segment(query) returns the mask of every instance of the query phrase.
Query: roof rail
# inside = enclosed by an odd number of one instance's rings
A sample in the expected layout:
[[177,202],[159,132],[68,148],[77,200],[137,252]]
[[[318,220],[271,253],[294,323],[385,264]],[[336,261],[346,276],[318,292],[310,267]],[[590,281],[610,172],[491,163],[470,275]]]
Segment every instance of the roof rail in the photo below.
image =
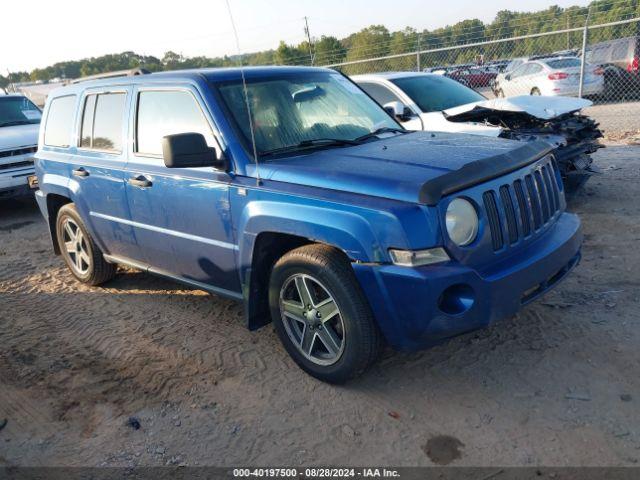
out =
[[135,68],[133,69],[124,70],[102,73],[88,76],[75,79],[70,82],[71,84],[75,84],[87,81],[112,78],[133,76],[150,74],[151,72],[145,69],[141,68]]

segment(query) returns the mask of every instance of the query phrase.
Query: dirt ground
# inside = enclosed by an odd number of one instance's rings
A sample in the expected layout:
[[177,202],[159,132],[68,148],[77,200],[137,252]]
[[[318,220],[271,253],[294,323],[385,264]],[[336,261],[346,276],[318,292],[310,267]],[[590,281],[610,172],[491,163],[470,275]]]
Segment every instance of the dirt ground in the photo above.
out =
[[[254,333],[244,329],[240,305],[135,271],[124,271],[104,288],[87,288],[77,283],[52,253],[44,224],[33,202],[0,202],[0,425],[8,419],[0,434],[0,465],[136,466],[141,465],[425,465],[440,464],[484,466],[535,465],[636,465],[640,458],[640,254],[640,170],[639,147],[619,146],[599,151],[596,161],[603,170],[569,206],[581,215],[586,236],[581,265],[554,291],[523,310],[518,316],[420,353],[408,355],[388,351],[366,376],[342,388],[323,384],[302,373],[286,355],[270,326]],[[127,423],[131,416],[140,422],[139,430]]]

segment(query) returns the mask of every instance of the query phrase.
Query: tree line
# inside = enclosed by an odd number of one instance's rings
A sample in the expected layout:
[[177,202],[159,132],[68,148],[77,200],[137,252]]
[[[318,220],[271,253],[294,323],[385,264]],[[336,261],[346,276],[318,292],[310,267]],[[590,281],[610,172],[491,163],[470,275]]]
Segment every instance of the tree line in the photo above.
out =
[[[382,25],[372,25],[341,39],[331,36],[323,36],[314,40],[311,46],[305,41],[293,46],[281,41],[278,48],[241,55],[243,65],[310,65],[324,65],[413,52],[420,50],[442,49],[447,47],[580,27],[584,26],[589,13],[589,24],[594,25],[640,16],[640,0],[597,0],[584,7],[575,6],[566,8],[555,6],[536,12],[499,11],[492,22],[486,24],[477,19],[471,19],[433,30],[417,30],[411,27],[392,32]],[[169,50],[160,58],[128,51],[73,61],[60,62],[45,68],[37,68],[30,72],[13,72],[5,76],[0,75],[0,88],[12,82],[31,81],[49,81],[55,79],[71,79],[110,71],[141,68],[153,71],[209,67],[225,67],[238,65],[238,56],[208,57],[186,57]],[[428,53],[420,57],[422,67],[472,62],[480,58],[486,60],[503,59],[581,47],[582,32],[573,32],[517,41]],[[375,70],[404,70],[417,68],[417,58],[407,56],[366,64],[351,65],[342,69],[349,74]],[[589,43],[639,34],[638,22],[590,30]]]

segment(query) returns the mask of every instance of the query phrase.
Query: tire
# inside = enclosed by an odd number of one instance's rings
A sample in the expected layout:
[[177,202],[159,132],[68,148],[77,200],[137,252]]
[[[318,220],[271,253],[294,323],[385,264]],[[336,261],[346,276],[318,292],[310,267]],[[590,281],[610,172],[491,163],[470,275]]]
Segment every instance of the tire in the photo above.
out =
[[103,253],[95,243],[76,209],[74,203],[63,205],[58,212],[56,223],[56,235],[62,256],[70,271],[80,282],[94,286],[99,285],[115,277],[117,266],[106,262],[103,257]]
[[[339,384],[363,374],[377,358],[383,346],[382,336],[374,320],[369,304],[359,286],[347,258],[339,251],[326,245],[314,244],[298,248],[287,253],[276,262],[270,275],[269,298],[271,314],[277,334],[292,359],[307,373],[325,382]],[[306,293],[300,294],[306,286]]]
[[536,87],[535,87],[531,90],[530,95],[535,96],[540,96],[541,94],[540,90]]

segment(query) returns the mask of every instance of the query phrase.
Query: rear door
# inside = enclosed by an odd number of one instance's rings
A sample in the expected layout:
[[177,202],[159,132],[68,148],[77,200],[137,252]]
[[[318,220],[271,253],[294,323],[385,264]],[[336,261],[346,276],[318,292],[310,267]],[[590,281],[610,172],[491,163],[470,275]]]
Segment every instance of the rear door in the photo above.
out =
[[161,145],[162,137],[172,134],[191,132],[204,134],[209,146],[214,147],[220,156],[222,151],[215,135],[216,129],[197,89],[190,85],[170,87],[139,87],[134,91],[135,105],[130,120],[133,132],[132,147],[125,180],[131,215],[137,240],[144,253],[146,262],[154,269],[193,283],[233,292],[241,292],[235,259],[237,249],[231,222],[229,200],[229,174],[211,167],[176,169],[168,169],[164,164]]
[[105,253],[138,261],[140,257],[133,229],[130,225],[130,218],[124,183],[124,169],[126,162],[127,114],[128,104],[131,98],[131,86],[102,89],[93,89],[83,92],[79,99],[76,134],[68,159],[70,184],[70,188],[74,193],[74,201],[82,217],[88,225]]

